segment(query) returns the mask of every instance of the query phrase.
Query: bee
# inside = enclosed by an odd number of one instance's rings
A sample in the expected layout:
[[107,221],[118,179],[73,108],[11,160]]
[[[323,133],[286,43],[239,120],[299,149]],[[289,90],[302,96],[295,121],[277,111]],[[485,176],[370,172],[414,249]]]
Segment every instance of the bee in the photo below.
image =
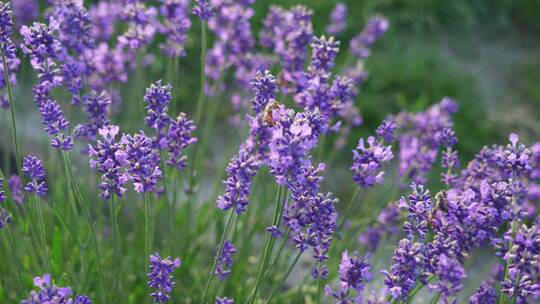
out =
[[273,120],[273,111],[279,108],[279,103],[275,100],[273,100],[268,103],[263,112],[263,121],[266,125],[271,126],[272,126],[275,124]]

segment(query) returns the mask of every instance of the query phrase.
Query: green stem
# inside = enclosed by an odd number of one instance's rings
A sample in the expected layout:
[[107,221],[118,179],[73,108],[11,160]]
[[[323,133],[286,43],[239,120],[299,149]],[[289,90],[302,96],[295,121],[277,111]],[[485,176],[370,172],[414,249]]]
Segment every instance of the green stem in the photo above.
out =
[[[19,287],[21,291],[25,290],[22,281],[23,283],[21,276],[21,266],[17,257],[15,246],[11,232],[11,230],[8,223],[5,227],[4,232],[4,236],[7,240],[7,244],[11,253],[12,257],[15,267],[16,276]],[[4,212],[1,210],[0,208],[0,212]]]
[[13,97],[11,85],[9,79],[9,73],[7,64],[7,60],[4,51],[4,45],[0,45],[0,51],[2,59],[3,66],[4,72],[5,85],[7,89],[10,106],[9,105],[12,125],[12,134],[15,153],[16,163],[17,161],[16,167],[18,175],[22,178],[21,166],[22,164],[20,160],[19,146],[18,142],[16,120],[15,109],[15,105],[13,101]]
[[151,223],[150,224],[151,218],[150,197],[149,198],[150,194],[151,193],[147,192],[144,197],[145,199],[145,225],[146,253],[147,265],[148,267],[150,262],[151,246],[151,233],[150,229]]
[[267,301],[269,304],[274,297],[283,284],[290,274],[299,260],[302,254],[302,252],[298,252],[298,253],[286,272],[282,277],[279,282],[274,288],[271,293]]
[[[207,25],[205,21],[202,21],[201,26],[201,55],[200,62],[201,66],[200,71],[200,88],[195,120],[195,125],[199,127],[201,122],[202,117],[203,107],[205,100],[206,95],[205,92],[206,77],[205,70],[206,55],[207,43]],[[194,192],[195,172],[196,168],[197,160],[198,141],[194,143],[192,152],[191,163],[191,170],[189,178],[189,190],[191,194],[193,190]]]
[[222,234],[219,246],[218,253],[214,261],[214,263],[210,272],[209,275],[202,297],[202,303],[207,303],[206,299],[214,276],[214,273],[216,269],[223,251],[224,244],[229,230],[233,221],[234,215],[234,209],[232,209],[228,212],[230,213],[225,227]]
[[42,207],[41,206],[41,202],[38,195],[37,194],[33,197],[35,198],[35,203],[37,210],[39,223],[40,237],[41,237],[42,249],[45,256],[45,263],[47,270],[47,271],[50,275],[54,277],[52,272],[52,268],[51,266],[49,253],[46,240],[45,231],[45,227],[44,223]]
[[429,304],[436,304],[438,301],[441,295],[440,291],[439,293],[438,291],[435,296],[432,296],[434,297],[430,300]]
[[323,279],[324,278],[320,277],[321,267],[321,262],[318,262],[318,275],[319,277],[317,279],[317,304],[320,304],[320,298],[322,287],[322,283]]
[[114,260],[115,284],[115,294],[114,298],[117,299],[120,292],[120,276],[119,278],[120,270],[120,266],[119,251],[117,235],[117,223],[116,218],[117,214],[117,199],[115,195],[113,195],[111,201],[110,211],[110,215],[112,223],[111,231],[112,237],[112,241]]
[[[412,303],[412,301],[417,293],[425,286],[423,283],[418,283],[414,289],[409,293],[408,298],[408,303]],[[427,280],[428,283],[435,279],[435,275],[431,275]]]
[[342,230],[345,223],[349,216],[353,206],[360,192],[360,187],[357,187],[357,188],[348,204],[346,211],[343,214],[342,220],[341,221],[338,226],[337,232],[339,233]]
[[88,226],[91,231],[92,240],[96,259],[99,279],[102,290],[105,290],[105,281],[103,272],[102,267],[101,258],[98,244],[96,231],[89,211],[84,202],[84,200],[78,185],[75,180],[70,160],[67,152],[63,152],[62,157],[63,162],[65,167],[67,167],[67,172],[70,176],[71,186],[75,194],[75,197],[79,207],[83,212],[86,221]]
[[[254,303],[259,288],[268,263],[268,260],[271,254],[275,240],[270,233],[267,238],[263,255],[259,269],[255,285],[248,299],[247,303]],[[279,186],[277,191],[276,198],[275,207],[272,225],[274,226],[278,226],[280,218],[279,214],[280,215],[282,208],[281,198],[282,194],[282,188],[283,187]],[[283,202],[285,201],[283,198]]]

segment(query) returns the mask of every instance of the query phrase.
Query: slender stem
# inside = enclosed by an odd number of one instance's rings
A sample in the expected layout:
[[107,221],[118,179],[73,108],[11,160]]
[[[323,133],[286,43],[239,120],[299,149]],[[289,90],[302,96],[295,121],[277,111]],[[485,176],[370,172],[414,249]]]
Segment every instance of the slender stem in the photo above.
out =
[[148,266],[150,262],[149,258],[151,253],[151,233],[150,229],[151,223],[151,217],[150,198],[150,194],[151,193],[147,192],[144,197],[145,197],[145,230],[146,248],[146,252],[147,266]]
[[286,245],[289,238],[290,233],[290,229],[287,229],[287,231],[284,237],[283,236],[283,241],[277,252],[276,256],[275,256],[273,261],[268,268],[270,272],[273,268],[274,269],[277,264],[280,256]]
[[[206,82],[205,65],[206,60],[207,40],[207,25],[205,21],[202,21],[201,26],[201,55],[200,62],[201,66],[200,71],[200,88],[195,120],[195,125],[199,127],[201,122],[202,116],[203,106],[205,102],[205,96],[206,98],[205,89]],[[189,191],[192,192],[193,190],[195,179],[195,172],[197,165],[197,159],[198,141],[194,143],[192,152],[191,163],[191,170],[189,178]]]
[[317,304],[320,304],[320,297],[322,288],[322,284],[323,278],[322,278],[320,273],[321,271],[321,262],[318,262],[318,270],[317,287]]
[[[511,257],[505,262],[504,275],[502,282],[506,281],[508,279],[509,273],[510,264],[512,263],[512,259]],[[513,239],[514,239],[516,231],[517,221],[515,218],[511,223],[512,238],[509,245],[508,244],[508,248],[511,248]],[[499,293],[498,304],[502,304],[506,302],[506,296],[501,289]],[[515,215],[516,213],[516,199],[514,195],[512,197],[511,206],[514,212]],[[512,171],[512,175],[510,179],[510,184],[512,187],[514,180],[514,174]],[[517,293],[514,293],[514,297],[515,295]]]
[[17,133],[16,119],[15,110],[15,105],[13,101],[13,97],[11,85],[9,79],[9,73],[7,64],[7,60],[4,51],[4,45],[0,45],[0,51],[2,59],[3,66],[4,72],[4,79],[5,85],[7,89],[9,101],[10,105],[9,104],[12,126],[12,134],[15,153],[16,163],[17,161],[16,167],[18,175],[22,177],[21,168],[21,164],[20,157],[18,140]]
[[[259,269],[255,285],[253,289],[248,298],[248,303],[254,303],[257,296],[257,293],[259,288],[268,263],[268,260],[271,254],[271,253],[275,240],[270,233],[267,237],[266,243]],[[280,213],[282,209],[281,205],[283,205],[281,202],[282,191],[282,187],[279,185],[276,196],[275,208],[272,225],[277,226],[279,222],[280,218]]]
[[[412,303],[412,301],[417,293],[425,286],[423,283],[418,283],[415,288],[409,293],[408,298],[408,303]],[[436,277],[435,275],[431,275],[427,280],[428,283],[432,281]]]
[[34,195],[35,200],[35,204],[37,209],[39,224],[40,234],[42,246],[42,249],[45,256],[45,263],[47,270],[47,272],[53,276],[52,271],[51,263],[50,262],[50,258],[47,245],[45,233],[45,227],[44,223],[42,207],[41,206],[41,202],[38,195]]
[[441,293],[439,292],[437,292],[430,301],[429,304],[434,304],[438,303],[439,297],[440,299]]
[[77,183],[76,183],[68,154],[65,151],[62,155],[62,159],[65,167],[67,167],[67,172],[70,176],[71,186],[74,191],[76,200],[79,206],[83,212],[85,219],[91,231],[92,240],[97,264],[98,274],[100,279],[100,283],[102,290],[105,290],[105,281],[103,272],[102,267],[101,258],[98,244],[96,231],[89,211],[84,202],[83,197]]
[[224,244],[229,230],[230,230],[231,224],[233,221],[234,216],[235,212],[233,208],[229,212],[229,216],[225,227],[222,234],[219,246],[218,253],[214,261],[214,263],[210,272],[209,275],[202,297],[202,303],[207,303],[206,299],[208,294],[208,292],[214,276],[214,273],[216,269],[223,251]]
[[[21,273],[21,266],[17,257],[15,246],[11,232],[11,230],[8,223],[5,227],[4,232],[5,236],[4,236],[7,240],[8,241],[4,243],[7,243],[12,256],[16,271],[15,270],[16,274],[17,281],[21,291],[25,290],[22,282]],[[0,208],[0,213],[3,212]]]
[[279,282],[274,288],[271,293],[267,301],[269,304],[274,297],[283,284],[290,274],[299,260],[303,252],[298,252],[298,253],[286,272],[282,277]]
[[343,214],[342,220],[338,226],[337,232],[340,232],[343,228],[344,225],[350,214],[350,212],[360,192],[360,187],[357,187],[357,188],[348,204],[346,211]]
[[120,268],[119,250],[117,236],[117,223],[116,219],[117,207],[117,199],[115,195],[113,195],[111,201],[110,211],[110,215],[112,223],[111,231],[112,237],[112,242],[114,258],[115,285],[115,298],[116,300],[120,292],[120,276],[119,278],[120,271],[119,266]]

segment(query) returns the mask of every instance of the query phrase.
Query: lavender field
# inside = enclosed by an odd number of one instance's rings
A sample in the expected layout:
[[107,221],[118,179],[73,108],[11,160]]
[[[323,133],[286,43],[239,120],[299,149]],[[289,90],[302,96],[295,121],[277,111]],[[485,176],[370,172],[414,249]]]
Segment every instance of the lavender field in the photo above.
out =
[[540,3],[533,1],[339,0],[13,0],[0,3],[0,303],[45,304],[136,303],[342,303],[469,303],[473,304],[540,303],[540,39]]

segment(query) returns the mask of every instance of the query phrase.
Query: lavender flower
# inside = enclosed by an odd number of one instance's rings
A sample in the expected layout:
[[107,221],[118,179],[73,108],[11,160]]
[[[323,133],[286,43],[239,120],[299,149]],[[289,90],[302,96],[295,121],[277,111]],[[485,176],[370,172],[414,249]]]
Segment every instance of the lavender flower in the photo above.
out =
[[512,133],[509,137],[510,142],[502,152],[501,159],[499,164],[500,166],[508,176],[518,177],[524,174],[529,172],[531,169],[530,159],[531,153],[529,149],[523,144],[519,142],[519,135]]
[[333,35],[337,35],[341,33],[344,29],[346,25],[347,13],[347,6],[343,3],[338,3],[333,9],[331,12],[330,17],[330,24],[326,27],[326,31],[330,34]]
[[91,36],[97,41],[108,41],[113,36],[115,28],[115,24],[121,16],[122,12],[122,4],[120,3],[105,1],[99,1],[98,3],[89,7],[88,13],[88,17],[91,21],[92,25],[91,32]]
[[34,277],[34,286],[38,288],[38,291],[31,291],[29,298],[21,301],[21,304],[29,304],[52,303],[64,303],[87,304],[91,304],[90,298],[80,295],[76,296],[75,300],[73,303],[72,295],[73,293],[70,287],[59,287],[51,283],[51,279],[49,274],[44,274],[43,277]]
[[226,297],[221,298],[217,297],[215,303],[216,304],[234,304],[234,300],[230,299]]
[[255,78],[249,83],[254,94],[254,97],[252,101],[252,110],[257,114],[258,114],[265,109],[269,102],[275,100],[277,91],[278,90],[275,77],[268,71],[260,72],[262,71],[257,71]]
[[56,39],[55,34],[59,29],[59,22],[54,18],[49,18],[49,26],[42,23],[35,23],[30,27],[23,25],[20,32],[23,37],[23,43],[21,46],[22,51],[30,57],[32,65],[36,70],[45,69],[45,63],[47,63],[50,69],[50,63],[59,56],[62,48],[60,41]]
[[525,225],[520,227],[513,238],[509,233],[504,237],[511,245],[508,251],[504,254],[504,258],[509,265],[508,270],[509,276],[502,283],[502,292],[506,293],[509,297],[515,297],[521,302],[527,302],[528,296],[537,296],[540,292],[540,283],[536,280],[538,259],[540,255],[540,229],[537,223],[529,228]]
[[170,84],[162,85],[162,81],[158,80],[157,82],[152,84],[149,88],[146,89],[146,93],[144,97],[144,101],[147,105],[146,107],[147,115],[145,119],[147,126],[156,130],[160,134],[164,132],[164,128],[170,123],[170,119],[167,114],[168,106],[172,98],[171,91],[172,87]]
[[389,23],[387,19],[383,17],[379,16],[369,18],[363,30],[356,36],[351,40],[350,45],[350,49],[353,55],[357,56],[359,58],[364,58],[369,57],[371,51],[371,47],[376,40],[388,29]]
[[391,268],[391,272],[385,271],[387,270],[381,272],[385,275],[384,283],[388,289],[391,296],[395,299],[405,299],[416,284],[416,280],[422,275],[423,270],[423,265],[425,264],[424,245],[417,242],[412,242],[408,239],[402,239],[399,243],[398,247],[395,249],[393,259],[394,263]]
[[51,15],[58,21],[59,25],[58,37],[64,47],[76,54],[81,54],[86,50],[94,47],[94,40],[91,32],[92,24],[87,12],[83,6],[81,1],[55,1]]
[[106,126],[98,131],[102,139],[98,140],[95,146],[88,145],[88,151],[90,159],[90,167],[95,168],[101,175],[101,181],[99,188],[103,191],[99,194],[103,199],[108,200],[112,195],[116,195],[122,197],[126,190],[124,187],[130,179],[128,175],[124,171],[124,167],[129,163],[127,154],[123,146],[115,140],[119,132],[119,126]]
[[122,17],[123,21],[127,21],[128,27],[125,33],[118,37],[118,47],[129,52],[145,47],[152,41],[156,32],[157,19],[156,21],[157,10],[153,7],[146,7],[145,3],[140,1],[129,1],[123,8]]
[[7,197],[4,190],[4,180],[1,176],[0,178],[0,203],[1,203],[7,199]]
[[11,2],[12,7],[16,22],[15,26],[19,29],[22,25],[26,25],[37,18],[38,14],[38,5],[37,1],[33,0],[17,0]]
[[22,181],[20,177],[16,175],[12,175],[9,179],[8,181],[8,185],[11,193],[12,198],[16,203],[21,204],[23,203],[24,199],[24,195]]
[[249,201],[249,196],[253,180],[259,168],[259,164],[254,156],[250,155],[248,151],[244,150],[240,150],[238,155],[231,159],[226,169],[227,175],[227,179],[223,182],[225,186],[225,194],[217,198],[217,207],[223,210],[227,210],[234,207],[236,212],[239,214],[245,211]]
[[89,141],[94,141],[100,129],[108,125],[110,122],[108,117],[112,100],[108,93],[105,91],[99,92],[93,91],[88,95],[84,95],[82,101],[88,118],[88,122],[84,126],[84,130],[85,136]]
[[439,256],[438,265],[436,272],[439,278],[439,282],[436,284],[430,286],[440,291],[443,299],[447,299],[449,296],[457,294],[463,287],[462,281],[466,276],[466,274],[461,263],[454,259],[450,258],[447,255],[443,254]]
[[166,37],[165,43],[159,45],[164,54],[169,57],[182,57],[186,55],[184,45],[187,39],[187,33],[191,26],[191,22],[188,15],[188,5],[189,1],[183,0],[164,0],[160,8],[160,13],[164,18],[163,24],[160,28],[160,32]]
[[487,281],[483,281],[480,286],[470,298],[469,304],[495,304],[498,298],[497,293],[494,287]]
[[[0,67],[0,90],[4,90],[8,83],[12,84],[16,84],[16,76],[20,62],[16,54],[16,49],[11,40],[11,36],[13,33],[13,28],[12,13],[10,9],[10,3],[2,3],[0,6],[0,47],[3,53],[3,59],[8,69],[9,80],[5,78],[3,61]],[[9,100],[6,92],[2,92],[0,96],[0,108],[9,108]]]
[[367,140],[367,148],[363,139],[359,140],[356,150],[353,150],[353,164],[350,169],[354,171],[353,179],[360,187],[370,187],[376,184],[382,183],[384,175],[384,171],[378,172],[383,162],[388,162],[394,157],[390,146],[385,146],[381,143],[377,143],[374,137],[370,136]]
[[69,123],[64,116],[62,111],[60,107],[56,101],[48,99],[39,105],[39,109],[41,114],[45,132],[52,136],[51,145],[56,148],[60,148],[62,150],[70,150],[73,145],[73,141],[71,136],[64,136],[63,132],[67,130]]
[[25,187],[25,190],[29,193],[34,193],[39,196],[45,196],[48,190],[45,181],[45,172],[42,161],[37,158],[37,157],[29,155],[24,158],[23,162],[22,171],[30,180]]
[[129,180],[133,183],[134,190],[139,193],[148,192],[152,192],[159,195],[162,191],[162,187],[158,186],[158,182],[164,177],[160,168],[160,156],[153,148],[153,143],[152,139],[146,136],[142,130],[141,132],[134,135],[124,135],[121,140],[121,144],[125,146],[126,161],[128,162],[126,175],[129,176]]
[[214,16],[213,7],[205,0],[195,0],[196,4],[193,8],[192,13],[197,16],[197,17],[203,21],[207,21],[209,19]]
[[388,116],[390,117],[385,118],[383,122],[379,126],[376,130],[376,132],[377,136],[383,139],[387,142],[389,143],[394,141],[395,139],[395,132],[397,128],[397,124],[395,122],[395,118],[392,116]]
[[403,226],[404,231],[407,233],[410,239],[417,237],[422,241],[428,231],[429,214],[432,209],[432,204],[429,190],[424,190],[423,185],[416,185],[414,182],[411,186],[413,192],[406,200],[403,196],[399,202],[400,208],[407,208],[409,212],[408,219]]
[[339,266],[340,292],[334,292],[328,287],[326,287],[326,293],[331,295],[340,300],[340,303],[352,303],[348,296],[351,291],[356,291],[357,295],[356,300],[357,303],[362,303],[362,293],[365,286],[365,283],[371,279],[370,266],[366,259],[368,258],[360,259],[355,256],[349,256],[348,251],[343,251],[342,258]]
[[190,134],[196,129],[194,122],[188,119],[185,113],[180,113],[177,118],[170,123],[169,129],[166,138],[167,145],[170,157],[167,161],[167,164],[174,167],[180,171],[185,169],[187,156],[182,155],[183,150],[198,140]]
[[221,280],[225,280],[230,274],[231,270],[230,270],[232,263],[232,257],[236,252],[236,248],[229,240],[225,240],[221,254],[218,258],[218,264],[214,274]]
[[162,259],[158,253],[154,253],[156,254],[150,255],[150,271],[147,276],[148,278],[148,286],[156,290],[156,291],[151,293],[154,303],[163,303],[168,302],[170,298],[169,295],[175,283],[172,279],[173,279],[172,274],[176,268],[177,268],[182,264],[179,258],[173,260],[169,257]]
[[268,48],[273,48],[274,52],[279,56],[283,69],[282,80],[283,85],[282,90],[287,93],[294,92],[297,84],[302,75],[302,71],[306,58],[307,49],[313,36],[313,28],[311,20],[313,12],[304,6],[298,5],[287,11],[279,7],[272,6],[269,13],[264,20],[264,27],[260,34],[261,45]]

